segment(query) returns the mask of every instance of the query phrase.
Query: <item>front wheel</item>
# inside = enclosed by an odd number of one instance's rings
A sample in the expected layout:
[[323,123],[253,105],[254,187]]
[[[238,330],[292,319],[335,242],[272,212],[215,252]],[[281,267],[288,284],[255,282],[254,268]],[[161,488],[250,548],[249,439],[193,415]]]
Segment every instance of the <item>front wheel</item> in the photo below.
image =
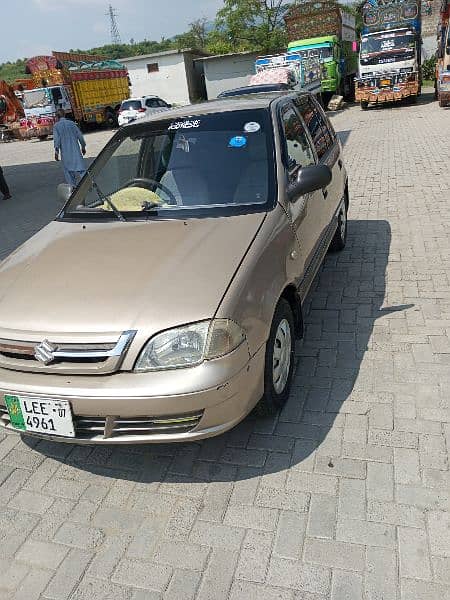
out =
[[259,406],[263,414],[273,414],[283,407],[289,396],[294,370],[295,329],[293,312],[288,302],[282,298],[277,305],[273,319],[269,338],[266,349],[264,380],[264,393]]
[[346,246],[348,225],[347,210],[347,206],[345,202],[344,202],[340,210],[338,218],[338,225],[330,246],[330,251],[335,252],[343,250]]
[[365,111],[365,110],[369,109],[368,108],[369,103],[364,101],[361,101],[360,106],[361,106],[361,110]]

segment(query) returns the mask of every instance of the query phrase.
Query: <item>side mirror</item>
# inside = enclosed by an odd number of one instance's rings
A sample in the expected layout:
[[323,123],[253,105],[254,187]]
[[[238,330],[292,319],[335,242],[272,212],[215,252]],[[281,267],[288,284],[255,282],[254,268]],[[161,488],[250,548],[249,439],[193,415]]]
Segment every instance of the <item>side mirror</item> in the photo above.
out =
[[59,184],[57,188],[57,193],[58,199],[65,203],[68,201],[72,193],[72,188],[70,185],[66,184]]
[[299,196],[313,192],[327,187],[332,182],[332,173],[329,167],[325,165],[314,165],[312,166],[305,167],[299,170],[297,181],[288,187],[288,196],[291,201],[295,201]]

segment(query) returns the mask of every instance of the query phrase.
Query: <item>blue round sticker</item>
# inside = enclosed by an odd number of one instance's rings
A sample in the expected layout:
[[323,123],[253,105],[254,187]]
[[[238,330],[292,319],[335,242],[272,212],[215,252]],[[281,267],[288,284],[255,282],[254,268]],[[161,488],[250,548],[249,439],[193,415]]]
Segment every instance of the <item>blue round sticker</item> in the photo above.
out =
[[231,139],[229,143],[229,147],[236,148],[242,148],[246,146],[247,144],[247,138],[243,136],[236,136],[232,138]]

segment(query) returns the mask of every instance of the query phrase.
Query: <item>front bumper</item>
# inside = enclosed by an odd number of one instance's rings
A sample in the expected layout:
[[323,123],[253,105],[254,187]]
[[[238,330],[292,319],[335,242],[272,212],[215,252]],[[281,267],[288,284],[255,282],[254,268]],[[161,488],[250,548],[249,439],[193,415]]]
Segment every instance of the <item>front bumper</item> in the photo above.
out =
[[75,438],[66,438],[42,434],[26,433],[46,440],[85,444],[125,444],[181,442],[197,440],[221,434],[236,425],[252,410],[263,394],[263,379],[265,355],[265,347],[261,348],[255,356],[249,360],[247,346],[244,344],[229,356],[193,368],[155,373],[118,373],[106,376],[59,376],[35,373],[27,373],[0,369],[0,425],[13,432],[5,405],[4,395],[25,396],[58,400],[69,400],[72,410],[75,428]]
[[365,83],[363,87],[361,85],[361,79],[355,83],[355,101],[360,102],[373,103],[375,104],[388,102],[399,101],[405,98],[413,96],[418,96],[420,92],[420,85],[418,80],[398,83],[397,84],[393,83],[388,86],[380,86],[377,82],[372,80]]

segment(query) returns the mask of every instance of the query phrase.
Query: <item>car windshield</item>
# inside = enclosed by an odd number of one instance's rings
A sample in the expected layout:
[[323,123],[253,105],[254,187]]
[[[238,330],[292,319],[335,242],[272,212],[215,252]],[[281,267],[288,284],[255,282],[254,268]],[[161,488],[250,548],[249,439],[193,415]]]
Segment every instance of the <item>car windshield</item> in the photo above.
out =
[[140,100],[130,100],[122,103],[121,108],[122,111],[129,110],[138,110],[142,108],[142,104]]
[[35,89],[37,90],[27,91],[24,94],[24,108],[28,109],[45,107],[51,104],[52,102],[50,94],[50,90],[46,89]]
[[299,54],[304,58],[319,58],[322,60],[333,57],[333,49],[331,45],[329,46],[321,47],[302,50],[295,50],[295,52]]
[[[61,213],[60,218],[117,218],[114,208],[128,218],[148,218],[152,215],[174,218],[207,215],[224,215],[267,210],[268,205],[274,205],[275,166],[271,120],[269,110],[232,111],[144,123],[120,130],[97,159]],[[105,199],[101,196],[108,196],[109,202]]]
[[413,51],[415,46],[415,38],[413,34],[405,34],[391,33],[378,36],[370,36],[362,38],[361,51],[362,56],[369,56],[375,54],[388,54],[397,52],[401,50],[408,50]]

